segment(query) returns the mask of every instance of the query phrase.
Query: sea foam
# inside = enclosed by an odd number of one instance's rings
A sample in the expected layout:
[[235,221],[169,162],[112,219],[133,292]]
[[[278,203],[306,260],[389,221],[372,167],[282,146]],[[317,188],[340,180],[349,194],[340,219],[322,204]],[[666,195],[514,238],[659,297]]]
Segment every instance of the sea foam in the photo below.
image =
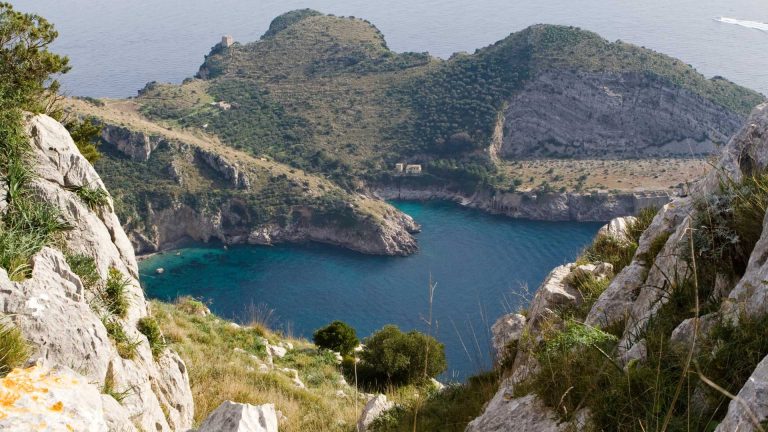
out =
[[757,29],[763,31],[768,32],[768,23],[753,21],[735,19],[735,18],[720,17],[715,19],[715,21],[724,23],[737,25],[748,28]]

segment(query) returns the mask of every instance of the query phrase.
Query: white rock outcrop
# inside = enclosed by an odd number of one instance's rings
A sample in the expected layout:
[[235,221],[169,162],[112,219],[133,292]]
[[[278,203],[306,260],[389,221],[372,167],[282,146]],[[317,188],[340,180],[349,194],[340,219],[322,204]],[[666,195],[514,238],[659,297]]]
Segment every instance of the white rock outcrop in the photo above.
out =
[[[51,247],[44,248],[31,259],[31,277],[19,282],[11,281],[5,271],[0,269],[0,312],[10,317],[31,345],[33,359],[39,359],[42,366],[48,368],[73,367],[98,389],[108,380],[116,391],[130,390],[119,404],[103,403],[100,396],[93,401],[93,409],[106,409],[105,418],[112,422],[130,419],[125,427],[156,431],[187,430],[192,424],[193,405],[186,368],[179,357],[168,351],[155,361],[146,338],[136,328],[138,320],[149,313],[145,298],[137,279],[138,267],[132,247],[113,210],[111,200],[103,208],[92,210],[75,192],[76,187],[105,188],[95,169],[81,156],[65,127],[49,117],[42,115],[27,118],[27,129],[30,139],[35,176],[31,182],[31,189],[38,197],[56,207],[72,228],[64,233],[64,242],[69,253],[92,257],[103,280],[112,268],[118,271],[129,281],[126,290],[129,306],[125,317],[116,320],[128,337],[138,342],[132,358],[121,358],[102,321],[100,311],[92,309],[90,303],[95,294],[84,287],[78,276],[71,270],[62,252]],[[91,404],[90,399],[83,399],[83,403]]]
[[502,389],[492,399],[481,416],[473,420],[467,427],[466,432],[506,432],[512,430],[531,432],[558,432],[566,430],[567,424],[561,424],[557,415],[534,395],[528,395],[521,398],[513,398],[506,389]]
[[[25,369],[16,369],[4,378],[0,379],[0,430],[11,432],[26,432],[42,426],[43,430],[62,431],[106,432],[110,429],[105,415],[102,397],[98,388],[88,382],[86,378],[68,369],[53,370],[43,366],[35,366]],[[113,407],[112,417],[121,415],[125,418],[124,410],[118,405]],[[134,430],[129,422],[125,430]]]
[[255,405],[237,403],[230,401],[225,401],[215,410],[210,414],[197,431],[198,432],[278,432],[278,417],[273,404]]
[[511,342],[519,340],[521,336],[526,323],[526,317],[520,314],[512,313],[503,316],[495,322],[491,328],[492,338],[492,344],[498,361],[503,359],[507,345]]
[[386,411],[394,407],[394,402],[388,401],[386,396],[382,394],[377,394],[370,398],[363,409],[360,417],[358,420],[357,427],[360,432],[365,432],[374,420]]

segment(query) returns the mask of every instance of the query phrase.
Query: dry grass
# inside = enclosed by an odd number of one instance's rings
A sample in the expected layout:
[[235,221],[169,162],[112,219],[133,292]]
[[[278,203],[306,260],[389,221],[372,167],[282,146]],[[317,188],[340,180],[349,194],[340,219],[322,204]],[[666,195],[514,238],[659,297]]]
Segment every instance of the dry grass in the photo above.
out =
[[564,188],[568,191],[580,190],[604,190],[637,191],[668,190],[702,177],[710,170],[711,164],[707,160],[698,158],[647,158],[649,159],[609,160],[585,159],[581,160],[554,159],[526,160],[506,163],[506,172],[510,179],[518,179],[521,183],[517,186],[517,190],[527,190],[540,188],[543,182],[547,182],[555,191]]
[[[340,374],[333,358],[317,350],[313,345],[301,340],[291,340],[295,348],[283,359],[275,359],[276,370],[264,373],[258,371],[258,364],[264,357],[264,348],[260,341],[263,336],[275,344],[281,338],[277,335],[259,328],[232,326],[229,322],[212,315],[202,316],[188,314],[184,299],[177,305],[158,302],[152,304],[153,311],[171,347],[181,355],[188,367],[195,406],[194,420],[197,425],[225,400],[254,404],[273,403],[288,420],[281,424],[281,431],[353,431],[362,402],[355,403],[355,390],[339,384]],[[281,372],[278,368],[293,368],[299,370],[300,379],[307,385],[306,389],[297,388],[286,373]],[[339,398],[335,393],[342,388],[348,396]]]

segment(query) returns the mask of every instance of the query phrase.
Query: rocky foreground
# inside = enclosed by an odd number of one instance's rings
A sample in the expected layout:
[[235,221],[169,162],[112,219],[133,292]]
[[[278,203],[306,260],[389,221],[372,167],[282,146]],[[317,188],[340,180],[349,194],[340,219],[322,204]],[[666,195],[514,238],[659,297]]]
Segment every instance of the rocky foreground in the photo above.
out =
[[[504,366],[504,379],[496,395],[487,405],[482,415],[470,423],[466,431],[475,432],[507,431],[513,424],[516,430],[538,431],[592,430],[593,412],[585,405],[573,412],[563,413],[567,394],[562,395],[561,406],[547,405],[539,395],[540,389],[531,390],[530,383],[542,369],[539,341],[552,339],[552,330],[565,332],[567,318],[563,311],[589,303],[586,294],[576,288],[576,281],[585,276],[610,282],[589,308],[581,327],[610,331],[612,326],[619,342],[612,362],[630,374],[660,354],[651,351],[652,335],[649,329],[660,327],[660,320],[671,320],[670,310],[679,299],[676,295],[680,280],[689,280],[695,270],[688,265],[684,251],[693,245],[689,237],[692,230],[706,229],[697,225],[698,204],[704,199],[722,195],[724,184],[738,184],[765,171],[768,166],[768,104],[763,104],[754,111],[744,127],[729,141],[716,169],[698,184],[691,196],[677,199],[662,208],[642,235],[631,262],[614,275],[611,264],[568,264],[554,269],[539,288],[526,314],[510,314],[499,319],[493,327],[494,343],[499,359],[511,359],[512,363]],[[748,263],[742,275],[730,280],[725,258],[714,263],[714,285],[710,297],[697,299],[694,308],[708,311],[680,321],[661,323],[666,328],[673,329],[663,343],[682,353],[683,360],[688,353],[704,363],[709,356],[716,357],[721,345],[709,346],[704,342],[721,337],[714,333],[716,328],[736,329],[734,334],[746,334],[749,325],[768,313],[768,290],[765,283],[767,273],[768,221],[761,216],[762,234],[752,250],[748,252]],[[727,409],[716,431],[760,431],[768,416],[765,393],[768,388],[768,356],[750,365],[751,375],[731,400],[726,398]],[[690,390],[696,395],[691,409],[702,413],[719,412],[711,404],[708,385],[703,381]],[[620,238],[631,220],[617,219],[602,231],[602,235]],[[657,414],[657,421],[668,421],[673,415],[664,411]],[[745,343],[765,337],[763,333],[753,335]],[[613,389],[605,382],[599,391],[608,392]],[[689,316],[693,310],[685,310],[683,316]]]

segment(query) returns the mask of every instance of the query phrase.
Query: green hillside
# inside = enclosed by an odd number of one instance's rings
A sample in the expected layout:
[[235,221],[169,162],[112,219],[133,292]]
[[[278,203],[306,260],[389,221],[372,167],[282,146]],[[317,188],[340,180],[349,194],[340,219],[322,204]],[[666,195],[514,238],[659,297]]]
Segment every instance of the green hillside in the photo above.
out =
[[[199,80],[191,79],[180,86],[153,84],[144,89],[137,100],[148,117],[186,128],[203,128],[218,135],[225,144],[258,155],[267,155],[298,168],[323,173],[346,188],[355,189],[358,180],[387,182],[395,162],[414,161],[425,165],[425,174],[419,182],[439,184],[452,183],[470,189],[479,184],[500,184],[503,172],[487,151],[506,101],[539,73],[555,70],[645,74],[649,80],[688,90],[719,106],[725,114],[743,116],[764,97],[719,77],[708,79],[675,58],[619,41],[611,43],[593,33],[576,28],[550,25],[531,26],[473,54],[458,54],[444,61],[422,53],[395,53],[388,48],[381,32],[373,24],[358,18],[326,15],[310,10],[298,10],[277,17],[259,42],[213,47],[197,75],[206,82],[204,94],[191,94],[201,88]],[[233,108],[225,111],[209,104],[212,100],[230,103]]]

